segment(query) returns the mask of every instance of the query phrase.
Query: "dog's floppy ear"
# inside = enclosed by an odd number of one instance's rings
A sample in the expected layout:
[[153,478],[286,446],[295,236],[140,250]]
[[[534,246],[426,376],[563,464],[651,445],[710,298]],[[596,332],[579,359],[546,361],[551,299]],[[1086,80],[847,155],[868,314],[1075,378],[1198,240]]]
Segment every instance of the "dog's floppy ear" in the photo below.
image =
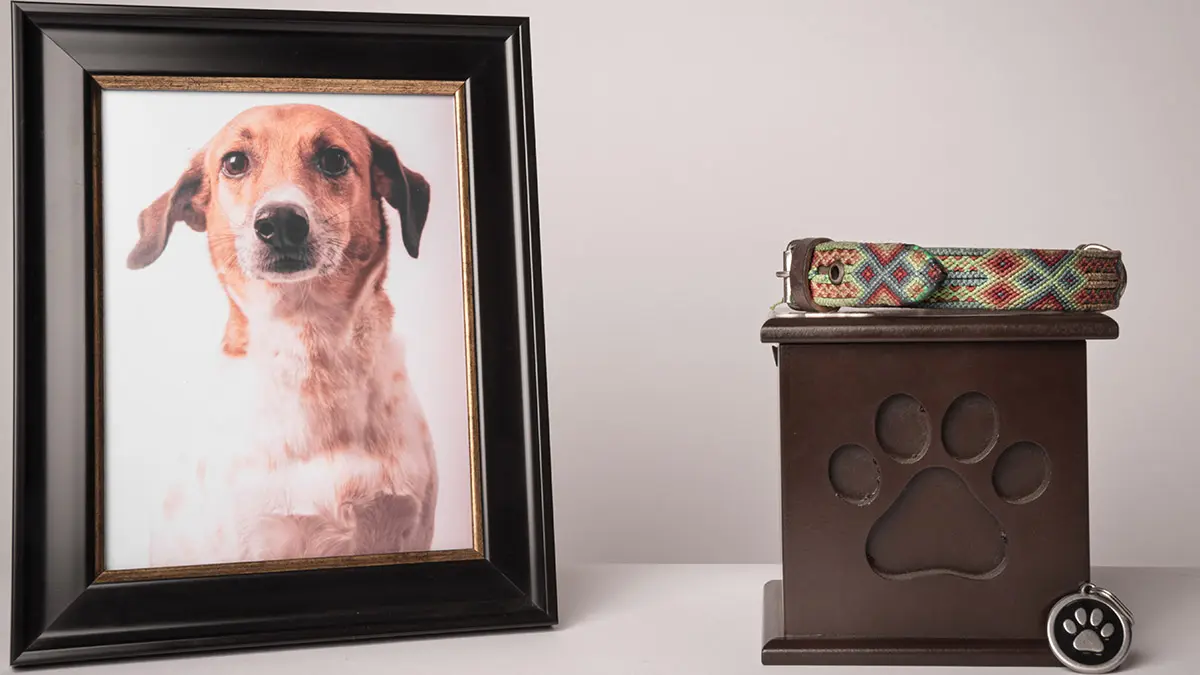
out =
[[207,195],[204,190],[203,150],[193,156],[188,167],[178,179],[174,187],[163,194],[141,212],[138,219],[139,240],[127,258],[127,266],[132,269],[140,269],[154,262],[163,253],[174,224],[183,221],[195,231],[203,231],[207,228],[205,214]]
[[407,168],[399,160],[393,147],[386,141],[367,130],[372,152],[372,186],[375,196],[385,199],[399,213],[401,220],[401,237],[406,250],[415,259],[418,255],[419,245],[430,203],[430,185],[422,175]]

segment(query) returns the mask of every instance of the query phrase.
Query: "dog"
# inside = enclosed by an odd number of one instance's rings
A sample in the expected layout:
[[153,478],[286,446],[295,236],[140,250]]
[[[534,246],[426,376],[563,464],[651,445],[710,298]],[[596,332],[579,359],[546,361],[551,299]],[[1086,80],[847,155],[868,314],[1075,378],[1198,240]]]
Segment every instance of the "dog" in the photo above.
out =
[[430,185],[423,175],[402,164],[393,146],[364,126],[321,106],[291,104],[254,107],[234,116],[195,155],[173,186],[139,213],[139,239],[127,258],[128,268],[139,270],[158,260],[178,222],[205,234],[214,273],[229,302],[229,314],[220,346],[221,358],[242,366],[253,402],[252,437],[227,439],[186,458],[180,472],[167,487],[150,533],[150,565],[159,566],[387,554],[430,549],[438,494],[437,468],[430,430],[405,368],[403,344],[391,331],[394,308],[384,288],[392,232],[385,214],[385,203],[399,214],[399,237],[409,256],[417,258],[430,202]]

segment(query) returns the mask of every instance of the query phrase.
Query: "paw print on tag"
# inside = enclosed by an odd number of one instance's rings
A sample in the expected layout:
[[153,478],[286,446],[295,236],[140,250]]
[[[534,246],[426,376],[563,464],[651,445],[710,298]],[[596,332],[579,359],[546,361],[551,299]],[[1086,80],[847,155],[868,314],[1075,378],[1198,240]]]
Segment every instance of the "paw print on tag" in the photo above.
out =
[[1050,613],[1048,632],[1051,649],[1062,663],[1074,671],[1082,673],[1108,673],[1117,668],[1126,657],[1130,645],[1131,629],[1130,620],[1101,597],[1091,593],[1082,592],[1062,599]]
[[1101,654],[1105,651],[1104,642],[1113,636],[1115,632],[1114,625],[1110,622],[1106,622],[1101,626],[1104,616],[1103,612],[1098,608],[1092,610],[1090,614],[1082,607],[1078,607],[1072,618],[1064,619],[1063,628],[1069,635],[1077,635],[1072,644],[1074,651]]

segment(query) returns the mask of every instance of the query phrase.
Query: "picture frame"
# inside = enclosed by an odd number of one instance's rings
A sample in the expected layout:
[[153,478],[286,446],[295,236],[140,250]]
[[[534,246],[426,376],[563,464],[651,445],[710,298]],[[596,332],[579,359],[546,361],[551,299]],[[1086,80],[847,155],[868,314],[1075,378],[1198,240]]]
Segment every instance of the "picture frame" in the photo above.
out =
[[[90,5],[16,2],[12,7],[14,69],[15,389],[11,664],[18,667],[249,648],[555,626],[557,605],[529,34],[528,18]],[[435,202],[446,263],[439,268],[455,301],[440,316],[461,316],[456,341],[427,335],[420,344],[450,344],[465,357],[445,379],[466,403],[456,430],[425,433],[462,439],[456,480],[464,545],[368,553],[284,555],[253,561],[196,557],[196,564],[113,566],[115,550],[141,550],[113,533],[138,529],[124,514],[137,513],[139,501],[113,507],[138,489],[111,489],[116,475],[132,476],[127,429],[138,429],[129,401],[156,401],[142,385],[170,378],[175,363],[162,356],[140,370],[128,368],[131,335],[159,330],[157,313],[120,313],[131,301],[113,281],[128,251],[113,244],[120,237],[149,236],[120,210],[135,203],[119,186],[151,190],[134,172],[176,134],[131,147],[126,130],[138,124],[111,125],[113,112],[163,105],[162,124],[182,124],[174,111],[217,110],[192,95],[206,92],[213,101],[225,94],[295,97],[389,95],[436,99],[439,136],[423,126],[408,135],[448,162],[450,181],[434,181],[431,199],[419,175],[386,160],[397,140],[371,138],[369,167],[360,167],[357,148],[341,154],[366,189],[336,188],[309,202],[302,237],[337,242],[319,212],[333,202],[375,198],[397,210],[377,256],[417,260],[417,240],[432,233]],[[231,195],[224,186],[212,194],[207,229],[170,207],[156,253],[199,249],[224,221],[258,246],[291,245],[287,222],[269,242],[260,200],[243,222],[230,216],[248,191]],[[190,433],[162,422],[154,430],[164,452],[189,441]],[[218,158],[223,182],[246,160],[233,153]],[[240,300],[234,297],[222,347],[227,355],[238,350],[228,344]],[[316,166],[329,178],[351,171],[318,158]],[[303,125],[291,122],[248,125],[271,133]],[[117,92],[156,92],[119,106]],[[407,196],[396,200],[396,175],[407,176]],[[174,315],[202,322],[200,310],[186,307]],[[410,351],[404,358],[419,365],[437,359]],[[127,285],[149,294],[167,281]],[[409,222],[418,203],[426,234]],[[250,350],[258,344],[254,315],[249,320]],[[233,287],[213,254],[225,291]],[[220,288],[206,276],[195,288]],[[223,427],[220,416],[196,428]],[[183,106],[169,92],[191,96]]]

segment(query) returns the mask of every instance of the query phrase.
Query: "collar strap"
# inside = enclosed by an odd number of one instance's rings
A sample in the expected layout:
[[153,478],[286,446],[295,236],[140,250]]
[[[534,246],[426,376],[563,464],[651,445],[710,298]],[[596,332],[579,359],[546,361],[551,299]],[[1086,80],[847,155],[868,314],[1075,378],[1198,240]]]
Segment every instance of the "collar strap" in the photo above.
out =
[[793,241],[785,252],[785,302],[797,311],[826,312],[842,307],[913,307],[931,309],[990,311],[1013,311],[1101,312],[1117,308],[1128,278],[1119,252],[1094,244],[1071,249],[925,248],[911,244],[838,242],[820,238]]

